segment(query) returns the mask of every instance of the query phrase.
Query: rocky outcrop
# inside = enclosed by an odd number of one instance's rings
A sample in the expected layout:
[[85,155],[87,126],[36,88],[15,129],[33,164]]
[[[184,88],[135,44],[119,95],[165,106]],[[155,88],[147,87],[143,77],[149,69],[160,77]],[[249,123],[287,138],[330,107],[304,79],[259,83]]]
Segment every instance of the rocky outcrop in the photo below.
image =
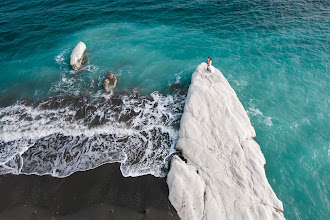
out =
[[74,49],[71,54],[70,59],[70,64],[74,70],[79,70],[82,66],[84,62],[86,50],[86,46],[83,42],[79,42]]
[[167,180],[169,188],[169,199],[182,219],[196,220],[203,219],[217,220],[226,219],[249,219],[253,220],[284,219],[282,203],[276,196],[268,182],[264,171],[265,159],[258,144],[253,140],[255,132],[245,111],[236,94],[220,71],[210,65],[210,72],[206,63],[201,63],[193,75],[180,125],[179,138],[176,147],[181,152],[186,162],[177,156],[173,157]]
[[114,74],[108,74],[103,84],[104,87],[107,92],[109,92],[115,88],[117,83],[117,76]]

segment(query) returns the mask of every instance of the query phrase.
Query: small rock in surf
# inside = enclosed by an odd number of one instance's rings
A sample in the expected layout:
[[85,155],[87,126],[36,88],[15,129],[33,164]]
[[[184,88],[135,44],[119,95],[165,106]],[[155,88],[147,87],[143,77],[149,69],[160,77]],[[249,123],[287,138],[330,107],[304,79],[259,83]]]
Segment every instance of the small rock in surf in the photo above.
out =
[[114,74],[108,74],[105,80],[104,81],[103,85],[106,91],[109,92],[115,88],[117,83],[117,76]]

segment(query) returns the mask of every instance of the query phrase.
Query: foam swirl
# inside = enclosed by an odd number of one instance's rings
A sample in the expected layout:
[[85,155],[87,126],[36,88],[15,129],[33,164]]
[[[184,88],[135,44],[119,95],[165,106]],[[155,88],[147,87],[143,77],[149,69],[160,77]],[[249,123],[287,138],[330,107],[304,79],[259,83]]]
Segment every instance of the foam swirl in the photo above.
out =
[[34,104],[23,100],[13,105],[0,109],[0,173],[50,175],[57,177],[66,177],[77,171],[92,169],[106,163],[120,162],[122,174],[126,176],[136,176],[150,174],[159,177],[165,176],[169,158],[174,151],[174,146],[178,137],[178,125],[183,109],[185,95],[182,91],[174,94],[165,96],[157,92],[152,93],[149,97],[140,97],[137,91],[131,94],[121,93],[105,96],[90,97],[71,95],[50,97],[40,103]]

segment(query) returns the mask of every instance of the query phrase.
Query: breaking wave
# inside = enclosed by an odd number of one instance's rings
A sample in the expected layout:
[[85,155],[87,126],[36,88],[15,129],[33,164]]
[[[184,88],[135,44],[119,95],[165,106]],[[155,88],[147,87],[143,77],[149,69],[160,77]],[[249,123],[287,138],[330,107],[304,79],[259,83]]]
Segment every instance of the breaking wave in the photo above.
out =
[[0,174],[32,174],[43,175],[47,174],[57,177],[66,177],[75,172],[93,169],[103,164],[117,162],[121,163],[121,171],[124,176],[136,176],[151,174],[158,177],[166,176],[169,158],[175,152],[174,147],[178,138],[179,122],[183,110],[186,93],[179,90],[171,95],[164,96],[156,91],[149,96],[140,96],[137,91],[130,94],[120,92],[108,95],[89,97],[81,95],[66,95],[50,97],[38,103],[34,103],[24,100],[8,107],[0,108],[0,166]]

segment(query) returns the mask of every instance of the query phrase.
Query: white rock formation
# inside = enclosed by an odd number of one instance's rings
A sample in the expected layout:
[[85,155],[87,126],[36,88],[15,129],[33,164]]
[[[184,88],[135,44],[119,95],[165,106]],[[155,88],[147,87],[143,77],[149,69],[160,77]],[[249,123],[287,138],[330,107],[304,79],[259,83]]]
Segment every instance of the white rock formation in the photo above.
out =
[[71,54],[70,59],[70,64],[74,70],[79,70],[81,68],[84,61],[84,58],[86,50],[86,46],[83,42],[79,42],[74,49]]
[[109,92],[115,88],[117,83],[117,76],[114,74],[108,74],[103,84],[104,87],[107,92]]
[[186,163],[177,156],[173,157],[167,180],[169,188],[169,199],[181,218],[185,220],[195,220],[249,219],[253,220],[284,219],[282,203],[276,196],[267,180],[264,169],[265,159],[258,144],[253,140],[255,132],[245,111],[236,94],[219,70],[211,66],[211,71],[207,71],[207,63],[202,63],[197,68],[192,78],[180,126],[179,139],[176,148],[181,151],[183,156],[187,161]]

